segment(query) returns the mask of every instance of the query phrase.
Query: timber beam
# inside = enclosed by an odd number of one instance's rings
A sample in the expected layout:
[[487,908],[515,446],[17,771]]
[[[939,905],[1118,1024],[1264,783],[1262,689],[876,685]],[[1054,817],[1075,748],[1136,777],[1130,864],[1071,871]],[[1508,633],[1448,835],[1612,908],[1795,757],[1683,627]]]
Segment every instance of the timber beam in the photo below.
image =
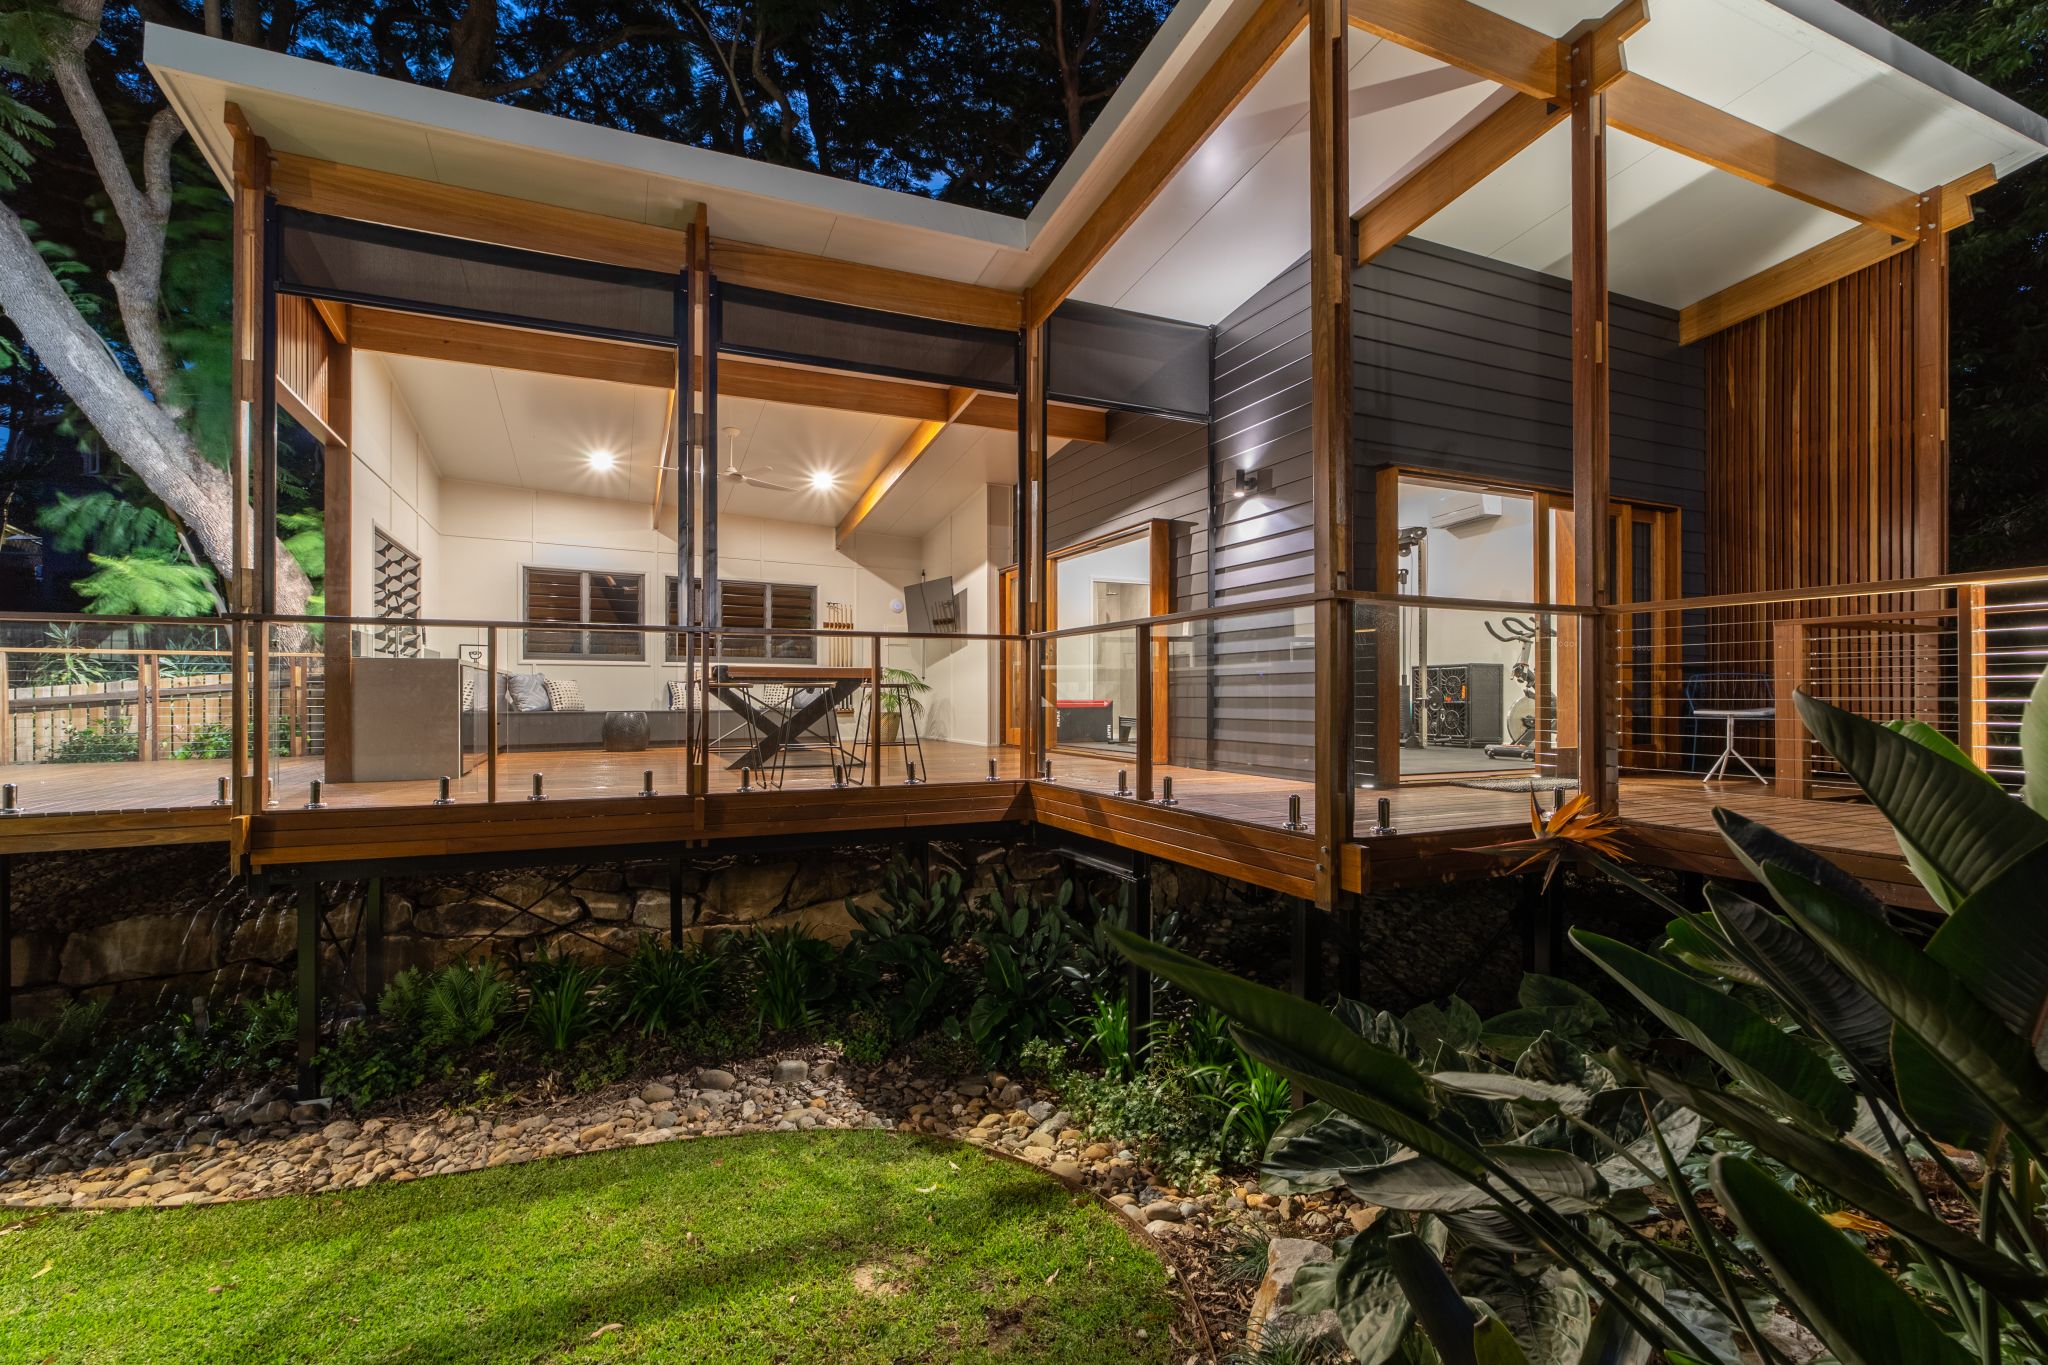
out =
[[[1698,341],[1913,248],[1919,240],[1918,232],[1901,237],[1883,228],[1865,225],[1854,228],[1681,309],[1679,335],[1682,345]],[[1971,221],[1970,197],[1997,182],[1994,170],[1987,166],[1920,196],[1922,202],[1938,204],[1939,218],[1929,220],[1928,231],[1952,232]]]
[[947,414],[943,419],[921,421],[898,450],[857,498],[837,526],[835,546],[842,547],[887,495],[915,465],[941,433],[960,418],[977,395],[974,389],[954,388],[947,391]]
[[1538,96],[1518,93],[1494,110],[1441,153],[1403,179],[1381,192],[1356,217],[1356,264],[1365,265],[1389,247],[1402,240],[1568,117],[1569,107]]
[[[345,321],[357,349],[673,390],[677,364],[673,348],[556,334],[350,304]],[[1016,430],[1017,403],[1006,395],[979,393],[951,419],[947,387],[720,355],[717,385],[721,396],[756,399],[923,421],[956,421],[963,425],[1000,430]],[[1063,441],[1100,442],[1106,438],[1106,412],[1075,404],[1050,404],[1049,435]]]

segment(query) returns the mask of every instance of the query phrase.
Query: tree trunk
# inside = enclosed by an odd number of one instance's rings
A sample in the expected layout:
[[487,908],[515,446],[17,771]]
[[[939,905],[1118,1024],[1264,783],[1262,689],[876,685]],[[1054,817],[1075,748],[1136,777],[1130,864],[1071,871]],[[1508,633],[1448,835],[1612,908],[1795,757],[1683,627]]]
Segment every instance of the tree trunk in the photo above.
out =
[[[25,342],[114,453],[176,515],[224,580],[231,576],[233,560],[233,493],[227,473],[206,462],[177,421],[128,378],[103,342],[64,293],[11,209],[0,205],[0,307],[19,330]],[[310,581],[281,545],[276,545],[278,611],[285,614],[303,614],[310,597]]]

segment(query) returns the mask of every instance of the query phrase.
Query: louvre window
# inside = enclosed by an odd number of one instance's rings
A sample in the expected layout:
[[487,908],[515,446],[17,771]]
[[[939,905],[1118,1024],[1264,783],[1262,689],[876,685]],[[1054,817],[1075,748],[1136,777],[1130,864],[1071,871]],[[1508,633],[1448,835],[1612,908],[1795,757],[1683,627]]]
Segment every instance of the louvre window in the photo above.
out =
[[642,636],[639,632],[590,629],[583,626],[638,625],[641,619],[642,576],[636,574],[528,568],[524,576],[524,619],[532,625],[556,627],[551,629],[530,629],[525,632],[524,656],[531,660],[554,659],[638,660],[644,657]]
[[[784,584],[720,579],[720,622],[725,629],[810,631],[817,628],[817,589],[814,585]],[[811,664],[817,660],[816,637],[805,634],[784,636],[720,636],[718,655],[726,660],[763,659]],[[668,622],[676,621],[676,578],[668,579],[666,609]],[[675,637],[670,637],[670,658],[676,658]]]
[[[378,529],[373,532],[373,615],[382,618],[417,620],[421,615],[422,583],[422,564],[420,557]],[[382,655],[409,658],[420,656],[422,647],[418,627],[382,626],[374,630],[372,651]]]

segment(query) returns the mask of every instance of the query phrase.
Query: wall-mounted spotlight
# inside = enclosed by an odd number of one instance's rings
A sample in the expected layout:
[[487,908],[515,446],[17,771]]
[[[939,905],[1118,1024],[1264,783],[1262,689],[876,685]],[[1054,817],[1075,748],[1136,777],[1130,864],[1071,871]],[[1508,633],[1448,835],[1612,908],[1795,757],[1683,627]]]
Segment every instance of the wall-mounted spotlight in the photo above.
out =
[[1257,469],[1241,468],[1235,472],[1231,492],[1233,498],[1242,499],[1257,493],[1259,489],[1259,477]]

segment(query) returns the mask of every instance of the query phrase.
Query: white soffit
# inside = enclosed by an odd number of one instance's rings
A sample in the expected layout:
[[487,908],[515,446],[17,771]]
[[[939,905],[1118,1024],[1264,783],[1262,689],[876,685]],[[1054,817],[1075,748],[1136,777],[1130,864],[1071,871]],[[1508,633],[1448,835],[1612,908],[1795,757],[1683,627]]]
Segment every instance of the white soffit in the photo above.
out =
[[[730,459],[746,472],[796,489],[788,493],[749,487],[734,480],[719,479],[720,512],[806,524],[835,526],[858,496],[918,424],[913,420],[752,399],[720,398],[715,463],[722,476]],[[830,474],[831,487],[820,490],[810,486],[813,474]],[[728,437],[722,428],[738,427],[738,437]]]
[[[1215,323],[1304,254],[1308,236],[1308,153],[1306,36],[1292,44],[1074,291],[1083,300],[1206,325]],[[1354,209],[1431,152],[1448,131],[1460,128],[1500,93],[1493,83],[1354,29],[1350,39],[1350,151]]]
[[[856,541],[871,535],[918,538],[948,518],[966,499],[991,485],[1014,487],[1017,473],[1018,438],[1013,430],[953,425],[942,431],[883,497],[855,533]],[[1055,439],[1050,450],[1057,451],[1065,442]]]
[[[646,387],[400,355],[382,358],[443,478],[650,504],[666,427],[667,393]],[[594,470],[590,456],[596,450],[615,456],[613,469]]]

